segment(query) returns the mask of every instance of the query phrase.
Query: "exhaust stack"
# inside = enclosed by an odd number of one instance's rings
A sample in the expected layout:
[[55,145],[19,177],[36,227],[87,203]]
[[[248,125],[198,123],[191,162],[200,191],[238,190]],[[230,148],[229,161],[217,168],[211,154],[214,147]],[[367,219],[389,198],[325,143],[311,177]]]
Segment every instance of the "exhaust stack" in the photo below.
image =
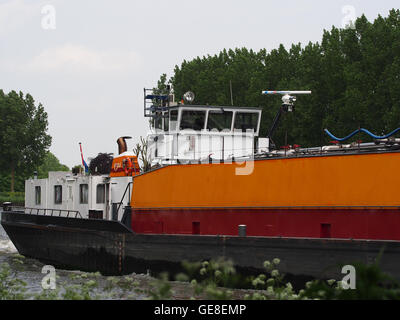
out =
[[127,146],[126,139],[131,139],[131,137],[129,136],[123,136],[125,137],[121,137],[117,139],[118,148],[119,150],[119,154],[121,154],[127,151]]

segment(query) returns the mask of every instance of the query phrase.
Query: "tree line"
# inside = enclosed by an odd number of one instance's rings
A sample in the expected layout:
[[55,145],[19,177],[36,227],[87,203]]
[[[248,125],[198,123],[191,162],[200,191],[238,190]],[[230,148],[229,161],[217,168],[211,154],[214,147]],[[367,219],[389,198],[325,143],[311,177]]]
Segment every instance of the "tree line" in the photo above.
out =
[[34,171],[37,171],[39,178],[47,177],[48,171],[55,170],[64,171],[70,169],[61,164],[57,158],[48,150],[51,144],[51,136],[47,133],[48,127],[48,116],[41,103],[36,104],[32,96],[21,92],[12,91],[6,94],[0,89],[0,192],[13,191],[24,192],[24,180],[33,176]]
[[[326,127],[337,136],[342,137],[361,127],[379,135],[390,132],[400,126],[400,10],[391,9],[387,17],[378,16],[372,23],[363,15],[357,19],[355,23],[345,28],[332,27],[331,31],[323,30],[322,41],[314,43],[310,42],[306,45],[294,44],[287,50],[282,44],[276,49],[269,51],[263,49],[257,52],[248,48],[224,49],[219,54],[199,57],[189,61],[184,60],[180,66],[176,66],[170,80],[164,73],[160,78],[157,87],[158,91],[165,91],[167,84],[171,85],[177,99],[181,99],[184,93],[190,90],[196,94],[195,104],[231,105],[231,86],[234,106],[262,107],[263,113],[260,136],[265,136],[281,103],[281,96],[269,96],[261,95],[262,90],[312,90],[312,95],[298,97],[295,112],[285,114],[274,135],[274,140],[279,147],[288,144],[298,144],[305,147],[327,144],[331,140],[323,131]],[[358,135],[353,139],[370,140],[367,136]]]

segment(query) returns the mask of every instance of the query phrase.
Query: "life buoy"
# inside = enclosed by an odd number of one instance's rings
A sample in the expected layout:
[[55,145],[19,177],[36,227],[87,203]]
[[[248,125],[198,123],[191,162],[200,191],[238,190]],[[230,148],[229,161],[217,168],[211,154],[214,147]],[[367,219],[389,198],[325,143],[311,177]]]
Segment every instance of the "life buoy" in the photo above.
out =
[[132,162],[130,158],[127,158],[123,160],[123,168],[125,172],[126,175],[129,176],[131,175],[132,169],[133,167]]

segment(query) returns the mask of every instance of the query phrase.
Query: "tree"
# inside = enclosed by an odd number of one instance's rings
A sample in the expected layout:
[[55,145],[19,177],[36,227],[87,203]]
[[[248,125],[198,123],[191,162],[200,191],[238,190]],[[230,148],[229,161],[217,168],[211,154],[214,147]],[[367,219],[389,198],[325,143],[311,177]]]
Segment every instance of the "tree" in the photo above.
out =
[[95,175],[105,174],[109,174],[111,170],[112,166],[113,158],[111,154],[103,153],[99,153],[97,156],[90,161],[89,168],[90,174]]
[[48,178],[48,172],[53,171],[69,171],[69,167],[65,165],[61,164],[57,157],[49,151],[47,151],[42,165],[39,166],[37,171],[38,173],[38,177],[39,179]]
[[14,191],[15,176],[17,172],[22,175],[33,172],[37,167],[41,165],[51,144],[51,136],[47,134],[48,126],[48,117],[41,103],[36,106],[33,97],[29,94],[25,95],[21,92],[12,91],[7,95],[0,89],[0,149],[1,151],[0,164],[1,171],[11,173],[10,191]]
[[134,146],[133,151],[137,158],[141,163],[142,164],[141,169],[144,172],[148,172],[151,168],[151,158],[150,154],[148,150],[148,141],[146,140],[142,137],[140,137],[140,143],[137,143],[135,147]]
[[[55,155],[48,151],[44,159],[43,164],[38,167],[36,171],[37,171],[39,179],[46,178],[48,177],[48,171],[69,171],[68,167],[60,163]],[[15,192],[23,192],[25,185],[25,180],[33,176],[33,171],[25,173],[23,172],[16,172],[15,177],[14,186]],[[11,177],[11,172],[0,172],[0,192],[10,191]]]

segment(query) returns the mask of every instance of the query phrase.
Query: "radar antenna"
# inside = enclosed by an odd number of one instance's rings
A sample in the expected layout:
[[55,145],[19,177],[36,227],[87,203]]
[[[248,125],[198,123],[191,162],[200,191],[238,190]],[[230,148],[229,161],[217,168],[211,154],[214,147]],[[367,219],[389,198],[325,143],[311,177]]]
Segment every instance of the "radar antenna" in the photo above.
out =
[[294,107],[294,103],[295,103],[297,99],[295,95],[303,95],[310,94],[313,92],[309,91],[262,91],[262,94],[267,95],[282,95],[282,104],[277,113],[272,124],[271,128],[270,128],[267,136],[270,140],[272,145],[275,145],[272,140],[272,136],[276,128],[283,113],[289,112],[293,112],[295,108]]

